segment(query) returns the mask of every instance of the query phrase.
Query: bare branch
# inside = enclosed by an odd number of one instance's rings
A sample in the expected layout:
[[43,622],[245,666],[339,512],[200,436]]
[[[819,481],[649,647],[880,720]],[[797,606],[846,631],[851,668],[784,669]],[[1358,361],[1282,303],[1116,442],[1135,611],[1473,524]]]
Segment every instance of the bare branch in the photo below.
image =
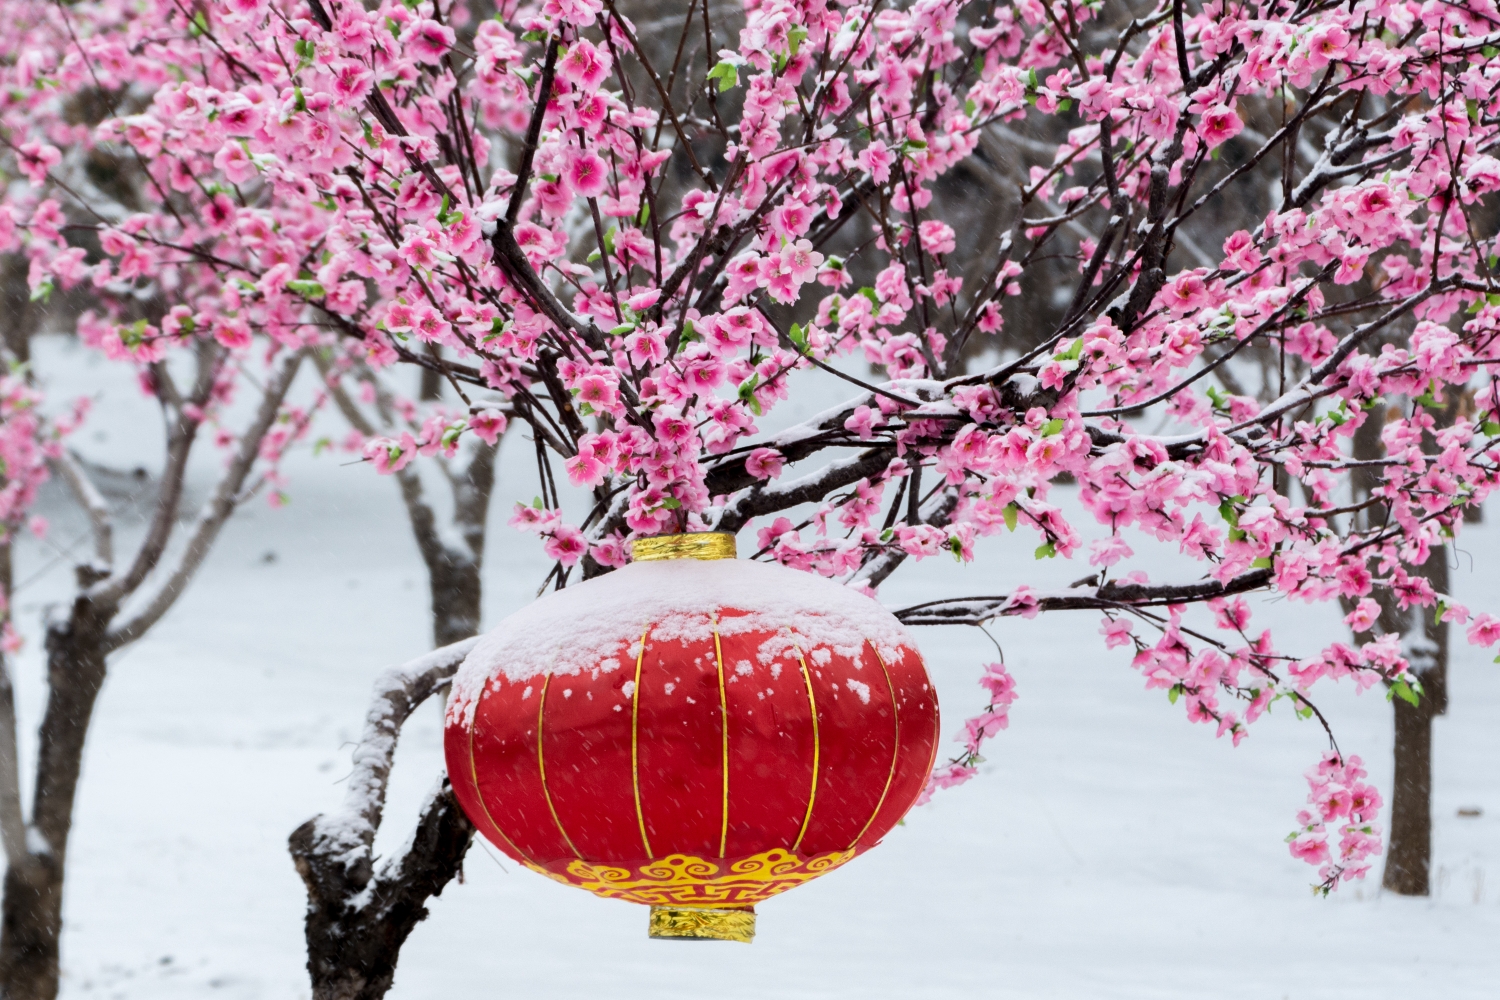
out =
[[1084,585],[1057,592],[1037,592],[1032,594],[1036,604],[1026,602],[1025,607],[1009,608],[1013,594],[946,599],[907,607],[895,612],[897,618],[907,625],[979,624],[1004,615],[1035,607],[1041,610],[1079,610],[1161,606],[1206,601],[1262,588],[1270,584],[1273,574],[1271,569],[1255,569],[1227,581],[1206,580],[1180,585],[1123,584],[1115,581],[1094,585],[1095,578],[1083,581]]
[[105,650],[110,653],[139,638],[170,609],[201,565],[223,525],[240,501],[245,481],[258,458],[261,442],[274,423],[283,400],[299,369],[305,353],[299,350],[284,360],[267,385],[255,418],[241,437],[235,457],[219,482],[214,494],[200,512],[191,537],[176,566],[142,611],[124,624],[110,631],[105,640]]
[[113,520],[106,501],[71,451],[63,452],[48,461],[51,467],[68,485],[77,501],[87,514],[93,535],[96,564],[101,577],[108,575],[112,568],[114,559],[112,530]]

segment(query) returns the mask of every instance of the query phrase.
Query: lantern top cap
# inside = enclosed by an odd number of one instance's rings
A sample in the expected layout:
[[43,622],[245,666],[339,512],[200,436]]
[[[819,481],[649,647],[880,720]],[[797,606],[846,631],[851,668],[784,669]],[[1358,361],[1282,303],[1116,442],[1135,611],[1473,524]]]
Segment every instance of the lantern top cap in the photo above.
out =
[[738,558],[735,535],[725,532],[693,532],[637,539],[632,542],[632,559],[637,562],[679,559],[693,559],[706,561]]

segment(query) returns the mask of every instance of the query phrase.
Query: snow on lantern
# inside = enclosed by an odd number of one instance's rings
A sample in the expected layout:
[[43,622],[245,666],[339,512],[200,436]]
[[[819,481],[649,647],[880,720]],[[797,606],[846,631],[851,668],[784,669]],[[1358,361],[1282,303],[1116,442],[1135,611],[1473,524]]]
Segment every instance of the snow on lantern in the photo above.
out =
[[933,765],[939,722],[936,698],[913,640],[895,618],[869,597],[828,580],[776,565],[736,560],[733,535],[701,533],[637,540],[630,566],[540,598],[484,636],[457,673],[447,711],[445,749],[451,784],[465,812],[485,838],[524,866],[601,896],[651,905],[650,936],[751,941],[755,903],[828,872],[878,843],[916,800]]

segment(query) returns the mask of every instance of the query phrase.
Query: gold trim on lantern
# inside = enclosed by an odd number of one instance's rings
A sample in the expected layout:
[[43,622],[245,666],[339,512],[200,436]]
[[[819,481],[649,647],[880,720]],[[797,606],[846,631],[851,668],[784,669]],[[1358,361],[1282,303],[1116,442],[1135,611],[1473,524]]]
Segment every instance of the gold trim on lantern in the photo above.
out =
[[777,849],[733,861],[674,854],[658,859],[624,866],[575,860],[568,863],[563,874],[552,877],[600,896],[656,906],[713,909],[747,908],[828,872],[856,856],[857,850],[822,853],[803,858],[786,849]]
[[716,909],[652,906],[650,911],[649,936],[653,938],[706,939],[752,943],[755,932],[755,915],[753,909]]
[[654,857],[646,830],[639,784],[638,723],[642,668],[650,629],[649,624],[642,635],[638,654],[632,695],[631,716],[631,760],[632,782],[635,806],[640,832],[647,857]]
[[548,674],[544,679],[539,706],[537,721],[537,759],[540,779],[545,801],[555,824],[564,841],[576,857],[581,858],[581,854],[574,845],[566,831],[555,808],[548,788],[543,747],[543,730],[544,712],[548,689],[552,675]]
[[881,667],[891,696],[894,727],[894,742],[892,760],[884,788],[872,814],[851,843],[850,849],[856,847],[875,820],[883,806],[894,778],[900,757],[900,732],[898,699],[886,663],[873,643],[866,641]]
[[721,835],[718,855],[721,859],[725,857],[729,822],[729,743],[727,701],[724,676],[724,668],[721,643],[716,620],[714,632],[714,639],[718,687],[721,712],[722,773],[722,810]]
[[695,532],[638,539],[631,543],[633,560],[637,562],[677,559],[694,559],[707,561],[738,558],[735,535],[725,532]]
[[810,708],[814,744],[813,753],[813,770],[808,803],[799,833],[791,849],[795,851],[799,850],[810,823],[816,798],[820,764],[820,737],[817,705],[809,669],[804,655],[799,645],[797,648],[798,658],[806,685]]

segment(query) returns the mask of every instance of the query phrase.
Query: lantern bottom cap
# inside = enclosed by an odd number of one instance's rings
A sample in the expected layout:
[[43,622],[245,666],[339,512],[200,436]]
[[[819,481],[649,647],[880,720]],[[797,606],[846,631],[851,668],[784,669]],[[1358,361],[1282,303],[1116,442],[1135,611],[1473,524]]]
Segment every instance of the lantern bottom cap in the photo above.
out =
[[753,941],[755,930],[755,914],[753,908],[729,909],[653,905],[650,909],[649,934],[651,938],[690,940],[722,940],[749,943]]

